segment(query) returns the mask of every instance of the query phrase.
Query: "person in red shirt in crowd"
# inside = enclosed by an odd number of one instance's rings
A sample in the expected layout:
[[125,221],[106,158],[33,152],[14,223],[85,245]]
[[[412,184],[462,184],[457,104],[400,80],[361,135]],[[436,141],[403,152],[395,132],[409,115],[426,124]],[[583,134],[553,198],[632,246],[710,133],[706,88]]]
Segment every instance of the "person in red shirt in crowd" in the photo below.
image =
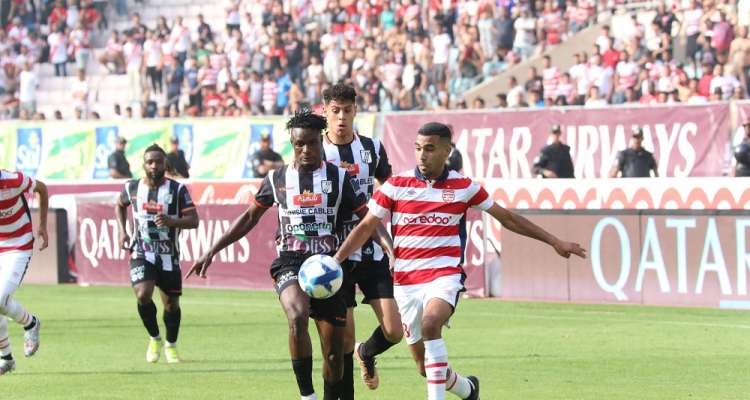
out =
[[101,16],[97,10],[95,9],[91,0],[82,0],[81,2],[80,19],[83,23],[84,28],[89,31],[96,28],[101,18]]
[[702,75],[698,83],[697,91],[699,95],[708,98],[711,94],[710,89],[711,81],[713,78],[713,69],[711,63],[703,63],[702,68]]
[[64,0],[56,0],[54,7],[49,14],[47,22],[51,29],[54,29],[61,22],[65,23],[67,19],[67,10]]

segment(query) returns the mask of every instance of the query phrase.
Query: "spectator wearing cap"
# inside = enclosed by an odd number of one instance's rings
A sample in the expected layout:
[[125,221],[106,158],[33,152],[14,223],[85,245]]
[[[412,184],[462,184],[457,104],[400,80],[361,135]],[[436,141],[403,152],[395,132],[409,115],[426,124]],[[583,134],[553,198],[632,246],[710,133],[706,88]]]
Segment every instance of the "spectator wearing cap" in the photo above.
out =
[[124,137],[120,137],[116,146],[116,150],[111,154],[109,155],[108,160],[109,174],[112,179],[125,179],[132,178],[129,162],[126,160],[125,151],[127,141]]
[[274,169],[278,169],[284,166],[282,157],[271,148],[271,139],[269,134],[262,134],[260,142],[260,148],[251,157],[253,172],[255,178],[265,178],[269,171]]
[[639,127],[635,127],[632,132],[629,147],[626,149],[618,152],[615,163],[610,171],[610,177],[615,178],[619,176],[625,178],[650,177],[653,170],[653,176],[658,178],[658,166],[653,154],[642,147],[643,135],[643,130]]
[[746,177],[750,176],[750,120],[746,120],[743,125],[745,136],[739,146],[736,147],[734,154],[736,162],[734,175],[738,177]]
[[572,160],[570,154],[570,147],[562,142],[560,137],[561,133],[561,126],[556,124],[550,129],[549,144],[543,147],[533,166],[533,171],[535,175],[539,175],[545,178],[574,178],[574,170]]
[[184,151],[179,148],[179,139],[176,137],[172,137],[170,141],[171,150],[167,155],[167,161],[176,174],[178,178],[190,178],[189,172],[190,166],[185,157]]

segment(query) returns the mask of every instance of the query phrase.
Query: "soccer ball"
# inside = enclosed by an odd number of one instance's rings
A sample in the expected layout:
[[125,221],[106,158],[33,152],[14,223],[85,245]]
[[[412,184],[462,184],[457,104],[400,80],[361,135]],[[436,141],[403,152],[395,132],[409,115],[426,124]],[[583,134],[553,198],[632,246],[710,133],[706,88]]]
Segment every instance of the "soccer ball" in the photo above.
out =
[[343,281],[343,270],[337,261],[333,258],[326,255],[316,254],[306,259],[301,266],[298,275],[298,281],[300,286],[310,297],[318,299],[326,299],[331,297],[338,292],[342,285]]

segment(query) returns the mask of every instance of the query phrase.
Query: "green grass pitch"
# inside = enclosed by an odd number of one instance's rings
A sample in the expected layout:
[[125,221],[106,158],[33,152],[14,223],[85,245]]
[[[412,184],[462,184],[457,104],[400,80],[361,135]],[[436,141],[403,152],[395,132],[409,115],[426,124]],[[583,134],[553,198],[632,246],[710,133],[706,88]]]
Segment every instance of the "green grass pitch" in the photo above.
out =
[[[452,328],[444,330],[451,364],[462,374],[475,374],[481,378],[481,396],[483,400],[521,399],[750,399],[750,316],[747,312],[606,305],[582,305],[506,302],[491,300],[461,300]],[[40,353],[28,360],[22,356],[22,329],[11,321],[10,331],[18,366],[14,373],[0,377],[3,399],[299,399],[288,355],[286,322],[274,293],[221,290],[187,289],[182,299],[183,323],[179,343],[183,364],[175,365],[145,363],[147,336],[137,316],[134,298],[129,288],[24,285],[15,296],[43,319]],[[403,342],[379,358],[380,388],[371,392],[355,377],[357,399],[425,399],[425,387]],[[357,307],[358,339],[363,340],[374,327],[374,316],[368,306]],[[316,345],[314,377],[317,391],[322,398],[319,350]]]

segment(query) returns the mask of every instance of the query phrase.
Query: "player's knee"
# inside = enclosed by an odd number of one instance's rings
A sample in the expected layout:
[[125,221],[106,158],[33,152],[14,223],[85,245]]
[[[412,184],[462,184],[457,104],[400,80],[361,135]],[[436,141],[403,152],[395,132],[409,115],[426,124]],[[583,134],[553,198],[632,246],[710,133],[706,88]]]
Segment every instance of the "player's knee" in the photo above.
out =
[[152,298],[151,294],[145,291],[138,291],[136,294],[136,298],[139,305],[146,305],[152,302]]
[[307,332],[308,326],[309,316],[309,312],[302,310],[292,310],[287,314],[288,320],[288,324],[290,332],[295,338],[304,332]]
[[324,379],[329,382],[336,382],[340,381],[343,377],[343,366],[342,357],[333,353],[328,353],[324,359],[328,368],[324,368],[323,370]]
[[179,302],[177,298],[169,298],[164,304],[164,308],[166,312],[175,312],[180,309],[179,308]]
[[9,303],[11,298],[10,294],[1,294],[0,292],[0,314],[2,315],[6,315],[8,311],[7,307]]
[[443,322],[438,318],[431,316],[424,316],[422,320],[422,334],[425,340],[428,340],[440,338],[441,335],[442,325]]

